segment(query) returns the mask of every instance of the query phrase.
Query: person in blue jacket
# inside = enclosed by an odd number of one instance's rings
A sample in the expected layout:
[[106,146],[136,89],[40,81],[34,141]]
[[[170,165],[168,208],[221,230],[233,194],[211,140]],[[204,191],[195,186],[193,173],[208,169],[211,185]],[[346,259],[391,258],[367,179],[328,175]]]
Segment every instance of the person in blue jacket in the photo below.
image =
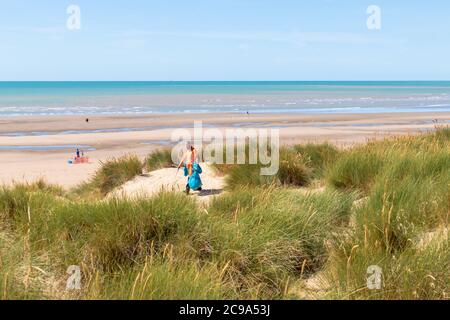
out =
[[198,163],[194,163],[192,167],[192,173],[193,174],[189,175],[190,171],[186,165],[185,170],[185,174],[188,178],[188,179],[186,187],[186,193],[189,194],[191,190],[198,191],[202,191],[202,181],[200,177],[200,174],[202,174],[202,169]]
[[180,169],[184,165],[184,175],[189,178],[186,187],[186,193],[189,194],[191,190],[198,191],[202,191],[202,182],[200,176],[202,169],[198,163],[198,155],[197,151],[194,146],[189,143],[187,143],[186,147],[186,151],[182,158],[180,163],[178,167]]

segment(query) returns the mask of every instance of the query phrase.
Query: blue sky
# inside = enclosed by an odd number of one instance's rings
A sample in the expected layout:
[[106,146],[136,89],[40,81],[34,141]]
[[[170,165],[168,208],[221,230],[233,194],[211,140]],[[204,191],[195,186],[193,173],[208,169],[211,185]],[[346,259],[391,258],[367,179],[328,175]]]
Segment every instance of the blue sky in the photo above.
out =
[[[419,0],[278,0],[159,0],[70,0],[0,0],[0,80],[450,80],[450,2],[446,0],[423,1]],[[71,32],[66,28],[67,6],[77,4],[81,10],[81,30]],[[380,6],[382,22],[381,30],[369,30],[366,25],[368,5]]]

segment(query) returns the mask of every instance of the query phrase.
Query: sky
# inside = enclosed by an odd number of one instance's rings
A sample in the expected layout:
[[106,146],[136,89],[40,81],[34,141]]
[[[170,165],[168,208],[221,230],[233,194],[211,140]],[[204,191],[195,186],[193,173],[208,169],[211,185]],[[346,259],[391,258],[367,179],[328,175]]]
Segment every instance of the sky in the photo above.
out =
[[[450,1],[446,0],[277,0],[82,0],[0,0],[0,81],[159,80],[163,81],[238,80],[450,80]],[[66,12],[69,5],[77,5],[80,10],[80,30],[67,29],[67,20],[72,16]],[[366,24],[370,16],[367,12],[369,5],[376,5],[380,10],[381,29],[369,29]]]

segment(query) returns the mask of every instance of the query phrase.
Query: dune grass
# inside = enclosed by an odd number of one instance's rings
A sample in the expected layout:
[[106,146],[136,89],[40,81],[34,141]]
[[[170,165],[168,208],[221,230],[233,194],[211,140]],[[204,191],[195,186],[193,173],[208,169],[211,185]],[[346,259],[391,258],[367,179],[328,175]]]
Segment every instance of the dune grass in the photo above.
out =
[[[442,129],[434,133],[375,141],[340,152],[329,145],[305,145],[281,150],[280,173],[270,180],[260,180],[259,166],[233,166],[223,169],[231,188],[205,207],[181,193],[162,192],[149,199],[126,200],[102,197],[109,191],[140,173],[143,164],[135,157],[116,159],[104,164],[86,190],[102,193],[98,198],[82,193],[77,196],[42,181],[32,184],[0,188],[0,299],[269,299],[298,298],[291,287],[319,273],[324,278],[323,297],[334,299],[447,299],[450,282],[450,254],[448,232],[450,205],[450,129]],[[82,291],[72,292],[65,290],[66,272],[69,265],[81,266],[82,274]],[[383,273],[383,286],[381,290],[369,290],[366,283],[368,266],[381,266]],[[328,182],[327,187],[318,191],[304,188],[313,178]],[[165,154],[150,156],[150,169],[164,166]]]
[[[81,265],[87,288],[77,298],[89,299],[102,298],[138,299],[151,298],[278,298],[283,296],[290,277],[295,277],[319,267],[324,263],[326,255],[322,236],[348,219],[350,203],[350,197],[335,194],[300,197],[296,194],[276,188],[270,191],[258,189],[248,192],[255,197],[236,218],[227,208],[239,207],[240,191],[216,200],[210,209],[211,213],[205,216],[195,202],[181,194],[162,193],[153,198],[131,202],[120,200],[74,202],[64,198],[53,198],[49,201],[42,201],[38,207],[28,191],[24,206],[30,209],[32,219],[26,220],[27,213],[20,212],[26,219],[14,219],[14,230],[28,239],[30,245],[29,250],[36,257],[43,257],[42,270],[53,272],[56,279],[64,278],[67,265]],[[135,286],[134,280],[145,276],[147,283],[140,282]],[[151,283],[159,285],[156,290],[145,289]],[[48,298],[43,288],[40,298]],[[130,286],[134,286],[135,293],[130,293]],[[180,282],[185,285],[179,289]]]
[[85,198],[90,198],[94,200],[102,197],[128,181],[131,180],[138,175],[142,174],[143,165],[140,159],[134,155],[129,155],[117,158],[110,159],[100,165],[102,166],[97,171],[92,179],[77,186],[72,192],[76,199]]
[[30,277],[27,277],[26,274],[29,269],[23,258],[24,254],[24,247],[20,245],[22,243],[16,239],[8,232],[2,229],[0,232],[0,300],[9,300],[32,299],[40,295],[35,295],[32,291],[27,289],[32,285],[34,289],[41,290],[43,289],[36,283],[30,281]]
[[367,190],[374,180],[374,179],[383,168],[384,162],[388,158],[376,152],[371,145],[369,145],[362,148],[349,151],[344,154],[330,170],[327,176],[329,183],[339,189],[354,189]]
[[[405,173],[416,174],[420,168],[420,163],[426,164],[426,170],[440,170],[447,167],[449,163],[448,152],[450,128],[442,128],[433,133],[416,136],[410,136],[396,137],[379,141],[373,141],[361,146],[353,148],[342,153],[334,165],[330,167],[326,175],[326,178],[329,184],[337,188],[344,189],[356,189],[368,191],[375,181],[377,176],[384,171],[394,169],[398,172],[403,169]],[[408,170],[416,170],[412,173]],[[415,164],[416,167],[409,166]]]
[[[312,180],[321,178],[325,175],[325,171],[333,164],[340,154],[340,151],[335,147],[327,143],[315,144],[298,145],[291,147],[283,147],[280,149],[279,170],[276,176],[261,176],[261,164],[252,165],[248,164],[240,165],[221,165],[217,166],[220,173],[227,175],[227,184],[230,189],[237,188],[241,186],[251,186],[255,187],[259,186],[275,184],[286,186],[302,187],[308,185]],[[246,148],[246,158],[248,159],[249,148]]]
[[175,165],[174,164],[172,160],[171,150],[170,149],[166,150],[157,150],[148,155],[144,161],[144,169],[149,172],[154,171],[159,169],[168,168],[169,168]]
[[115,188],[132,179],[136,176],[142,173],[142,164],[138,157],[131,155],[116,159],[112,159],[104,163],[95,175],[93,182],[100,190],[104,195],[111,191]]
[[[214,255],[215,259],[227,264],[230,278],[237,279],[246,287],[251,288],[257,287],[262,296],[283,296],[290,278],[301,277],[322,267],[327,258],[325,247],[325,240],[331,236],[331,231],[338,231],[349,218],[353,195],[329,191],[322,194],[301,195],[294,191],[286,190],[272,187],[250,190],[236,190],[231,193],[214,200],[210,208],[211,216],[221,224],[216,224],[219,249]],[[219,228],[228,232],[219,232]]]
[[[60,265],[83,264],[92,271],[99,270],[107,272],[112,272],[122,268],[131,266],[135,263],[141,261],[151,253],[159,252],[168,244],[177,244],[194,248],[202,245],[202,231],[199,227],[199,217],[195,203],[181,194],[162,193],[151,199],[134,202],[113,199],[94,203],[85,202],[79,203],[63,203],[56,207],[52,215],[40,221],[36,221],[32,235],[35,242],[44,245],[46,241],[54,250],[54,254],[60,257]],[[183,254],[188,255],[192,250],[185,250]]]
[[[449,244],[448,234],[434,240],[429,244],[421,248],[419,244],[425,240],[427,235],[432,235],[441,230],[448,230],[450,210],[450,141],[447,129],[433,134],[416,137],[405,137],[373,144],[375,152],[384,155],[383,169],[376,175],[370,172],[370,182],[364,186],[367,197],[366,203],[354,211],[354,228],[348,230],[345,236],[340,238],[334,244],[332,258],[329,264],[331,272],[329,278],[337,298],[362,299],[447,299],[450,275]],[[383,270],[383,280],[384,286],[382,290],[368,290],[365,283],[367,268],[371,265],[379,265]],[[354,181],[349,186],[356,188],[362,186]],[[335,168],[333,174],[343,173]]]
[[1,224],[0,229],[14,230],[15,229],[20,228],[24,229],[26,224],[29,222],[31,214],[36,215],[43,215],[47,214],[49,209],[61,198],[64,196],[64,192],[60,187],[49,185],[42,181],[37,182],[32,184],[17,184],[10,188],[4,187],[0,187],[0,220]]
[[50,214],[51,208],[64,199],[65,193],[60,187],[47,184],[41,180],[30,184],[17,184],[12,187],[0,187],[0,300],[37,299],[48,296],[45,292],[48,284],[47,280],[39,266],[43,263],[41,254],[36,254],[33,249],[34,244],[31,235],[32,226],[35,219]]
[[309,143],[302,145],[294,145],[293,150],[302,156],[306,161],[313,172],[313,177],[317,179],[322,178],[325,174],[326,170],[339,158],[341,152],[334,146],[328,143],[316,144]]
[[275,184],[282,186],[298,186],[296,187],[306,186],[311,180],[313,170],[309,167],[307,159],[293,149],[287,148],[280,148],[279,165],[279,169],[277,174],[273,176],[265,176],[261,175],[261,168],[264,166],[259,163],[257,164],[250,164],[230,165],[221,168],[222,172],[226,174],[226,182],[229,189],[238,188],[242,186],[256,187],[261,186]]
[[178,300],[182,299],[195,300],[211,300],[236,299],[240,297],[233,286],[223,280],[223,276],[220,269],[213,265],[201,265],[187,261],[156,258],[148,257],[144,264],[137,267],[131,268],[103,278],[94,278],[88,285],[88,293],[86,299],[110,299],[115,300],[119,299],[138,300]]

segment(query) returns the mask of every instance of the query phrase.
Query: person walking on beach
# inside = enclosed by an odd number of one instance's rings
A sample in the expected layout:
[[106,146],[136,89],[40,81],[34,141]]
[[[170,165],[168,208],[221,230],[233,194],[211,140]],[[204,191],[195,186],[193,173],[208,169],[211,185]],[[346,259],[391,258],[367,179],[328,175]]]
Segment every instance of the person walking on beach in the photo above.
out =
[[186,193],[189,194],[191,189],[197,191],[202,191],[202,183],[200,177],[201,172],[202,174],[202,170],[198,162],[198,155],[197,151],[194,146],[189,143],[188,142],[186,151],[183,156],[178,167],[179,170],[185,164],[185,175],[189,178],[186,187]]
[[76,157],[79,158],[80,158],[80,149],[77,148],[76,153]]
[[184,163],[186,165],[184,166],[188,169],[189,175],[190,176],[192,176],[192,172],[194,163],[197,163],[198,159],[198,155],[197,151],[193,145],[189,143],[187,143],[186,147],[187,147],[178,167],[178,169],[182,168]]

